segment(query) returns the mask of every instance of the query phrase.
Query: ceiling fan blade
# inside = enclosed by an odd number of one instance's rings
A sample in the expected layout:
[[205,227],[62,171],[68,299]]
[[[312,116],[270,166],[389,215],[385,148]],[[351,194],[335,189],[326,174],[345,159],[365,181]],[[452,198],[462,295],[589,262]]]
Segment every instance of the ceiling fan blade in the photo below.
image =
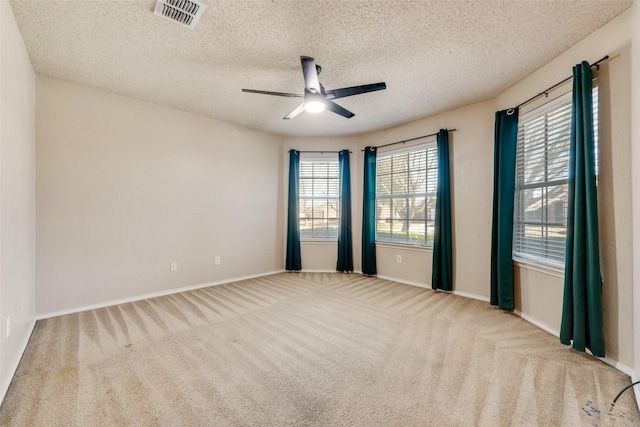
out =
[[305,110],[305,105],[306,104],[302,103],[283,118],[283,119],[287,120],[292,118],[298,115]]
[[304,96],[305,95],[299,94],[286,93],[278,92],[264,91],[260,90],[246,89],[242,89],[243,92],[254,93],[261,94],[278,96],[296,98],[303,98]]
[[331,101],[327,99],[324,101],[327,109],[331,111],[344,117],[349,118],[353,117],[355,114],[346,109]]
[[364,85],[350,87],[331,90],[326,91],[326,99],[335,99],[342,98],[359,94],[382,90],[386,89],[386,85],[383,81],[379,83],[376,83]]
[[305,84],[306,91],[318,94],[322,93],[321,90],[319,81],[318,74],[314,58],[303,56],[301,56],[301,61]]

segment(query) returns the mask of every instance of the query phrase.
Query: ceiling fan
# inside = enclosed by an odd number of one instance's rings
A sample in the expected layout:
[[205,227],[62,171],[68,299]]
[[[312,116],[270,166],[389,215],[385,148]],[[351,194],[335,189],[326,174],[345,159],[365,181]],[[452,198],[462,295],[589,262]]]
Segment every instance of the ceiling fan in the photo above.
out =
[[284,117],[284,119],[290,119],[296,116],[305,110],[309,112],[319,112],[326,109],[347,118],[352,118],[355,114],[333,102],[332,100],[369,92],[386,89],[386,84],[383,82],[330,90],[326,90],[319,81],[318,76],[321,71],[321,67],[315,64],[314,58],[304,56],[300,56],[305,84],[305,89],[304,94],[298,94],[247,89],[242,89],[243,92],[255,93],[294,98],[304,98],[304,102]]

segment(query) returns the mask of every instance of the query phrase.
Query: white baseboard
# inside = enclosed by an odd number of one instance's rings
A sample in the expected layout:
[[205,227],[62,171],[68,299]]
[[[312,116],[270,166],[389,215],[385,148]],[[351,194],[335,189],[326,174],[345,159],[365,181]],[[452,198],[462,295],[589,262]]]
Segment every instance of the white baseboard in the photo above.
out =
[[[116,300],[44,314],[37,315],[30,326],[29,332],[25,338],[20,352],[16,356],[10,367],[10,373],[0,386],[0,404],[2,402],[20,362],[36,323],[38,320],[100,308],[152,298],[193,290],[261,277],[283,272],[287,270],[277,270],[275,271],[227,279],[219,281],[178,288]],[[638,381],[639,377],[631,368],[607,357],[598,357],[598,359],[631,377],[632,382]],[[514,310],[515,315],[559,338],[559,332],[541,323],[534,318],[518,310]],[[378,278],[427,289],[432,290],[429,284],[405,280],[387,276],[377,275]],[[488,297],[466,292],[453,290],[454,295],[486,302],[491,301]],[[640,387],[634,387],[634,391],[639,410],[640,408]],[[340,273],[334,270],[302,270],[302,272]],[[362,274],[361,270],[352,272],[356,274]]]
[[[320,269],[303,269],[298,272],[305,273],[343,273],[336,270]],[[295,270],[290,272],[294,272],[295,274]]]
[[[559,331],[553,329],[543,324],[534,318],[518,310],[514,310],[514,314],[520,317],[526,321],[536,326],[557,337],[559,337]],[[597,357],[598,359],[631,377],[632,379],[637,377],[632,369],[621,363],[607,357]],[[432,289],[430,285],[422,283],[404,280],[391,277],[378,275],[377,277],[383,279],[428,289]],[[474,299],[486,302],[490,302],[489,298],[480,295],[454,290],[453,294],[463,297]],[[640,390],[635,390],[637,387],[633,389],[636,394],[636,399],[640,409]],[[592,353],[587,349],[588,354]]]
[[[594,356],[596,357],[600,360],[607,364],[624,373],[630,377],[631,378],[632,378],[634,374],[633,370],[625,365],[607,357],[600,357]],[[592,354],[587,348],[587,353]]]
[[[551,328],[541,323],[532,317],[515,309],[514,313],[528,322],[534,325],[559,338],[559,331]],[[594,356],[605,363],[626,374],[633,378],[634,372],[633,370],[625,365],[607,357],[600,357]],[[591,355],[594,355],[587,348],[586,352]]]
[[[637,406],[640,411],[640,384],[632,388],[633,389],[635,394],[636,402]],[[640,380],[640,378],[634,371],[631,375],[631,379],[632,383]]]
[[409,285],[423,288],[427,289],[431,289],[431,286],[429,284],[418,282],[406,280],[388,276],[380,275],[376,275],[375,277],[385,280],[396,282]]
[[491,298],[475,294],[461,291],[457,291],[455,290],[452,292],[456,295],[481,301],[489,303]]
[[18,368],[19,364],[28,344],[30,338],[33,332],[36,322],[35,318],[31,323],[28,329],[28,332],[23,339],[20,349],[16,354],[9,367],[6,378],[4,378],[0,387],[0,404],[2,403],[7,392],[9,388],[13,378]]
[[[400,279],[388,276],[377,275],[376,277],[386,280],[397,282],[426,289],[433,290],[430,284]],[[489,302],[489,298],[479,295],[471,293],[460,291],[454,290],[452,293],[455,295],[486,302]],[[446,290],[441,292],[447,292]]]
[[536,326],[557,337],[559,337],[559,331],[556,330],[551,328],[546,325],[543,324],[534,318],[518,310],[514,310],[513,313],[530,323]]
[[132,297],[109,301],[101,303],[78,307],[75,308],[37,315],[35,320],[40,320],[70,314],[122,304],[127,303],[174,294],[187,291],[225,284],[245,280],[262,277],[283,272],[286,270],[276,270],[276,271],[220,280],[221,281],[212,282],[172,289],[158,292],[140,295]]

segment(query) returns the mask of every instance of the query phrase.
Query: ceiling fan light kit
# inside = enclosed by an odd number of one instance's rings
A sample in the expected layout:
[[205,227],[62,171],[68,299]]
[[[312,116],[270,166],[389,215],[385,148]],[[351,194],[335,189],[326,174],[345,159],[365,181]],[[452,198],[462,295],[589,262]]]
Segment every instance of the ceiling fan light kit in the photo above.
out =
[[324,110],[325,108],[325,104],[321,101],[316,101],[318,100],[314,101],[305,101],[304,105],[307,112],[314,113],[318,113]]
[[243,92],[262,94],[276,96],[298,98],[304,98],[304,102],[284,117],[284,119],[290,119],[305,111],[313,113],[318,113],[326,109],[346,118],[352,118],[355,114],[335,103],[331,100],[386,89],[386,84],[383,82],[337,89],[331,90],[326,90],[320,82],[318,76],[321,71],[321,67],[316,65],[313,57],[301,56],[301,62],[305,86],[304,94],[298,94],[248,89],[242,89]]

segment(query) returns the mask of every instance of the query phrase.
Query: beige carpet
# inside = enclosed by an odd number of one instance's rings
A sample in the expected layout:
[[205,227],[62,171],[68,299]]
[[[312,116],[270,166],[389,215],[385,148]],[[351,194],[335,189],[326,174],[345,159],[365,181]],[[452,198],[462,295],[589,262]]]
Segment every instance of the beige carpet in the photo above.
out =
[[626,392],[611,413],[608,408],[615,394],[631,380],[606,364],[558,344],[558,339],[515,316],[490,307],[487,303],[354,274],[282,274],[39,321],[0,411],[0,426],[471,426],[640,426],[640,417],[631,391]]

